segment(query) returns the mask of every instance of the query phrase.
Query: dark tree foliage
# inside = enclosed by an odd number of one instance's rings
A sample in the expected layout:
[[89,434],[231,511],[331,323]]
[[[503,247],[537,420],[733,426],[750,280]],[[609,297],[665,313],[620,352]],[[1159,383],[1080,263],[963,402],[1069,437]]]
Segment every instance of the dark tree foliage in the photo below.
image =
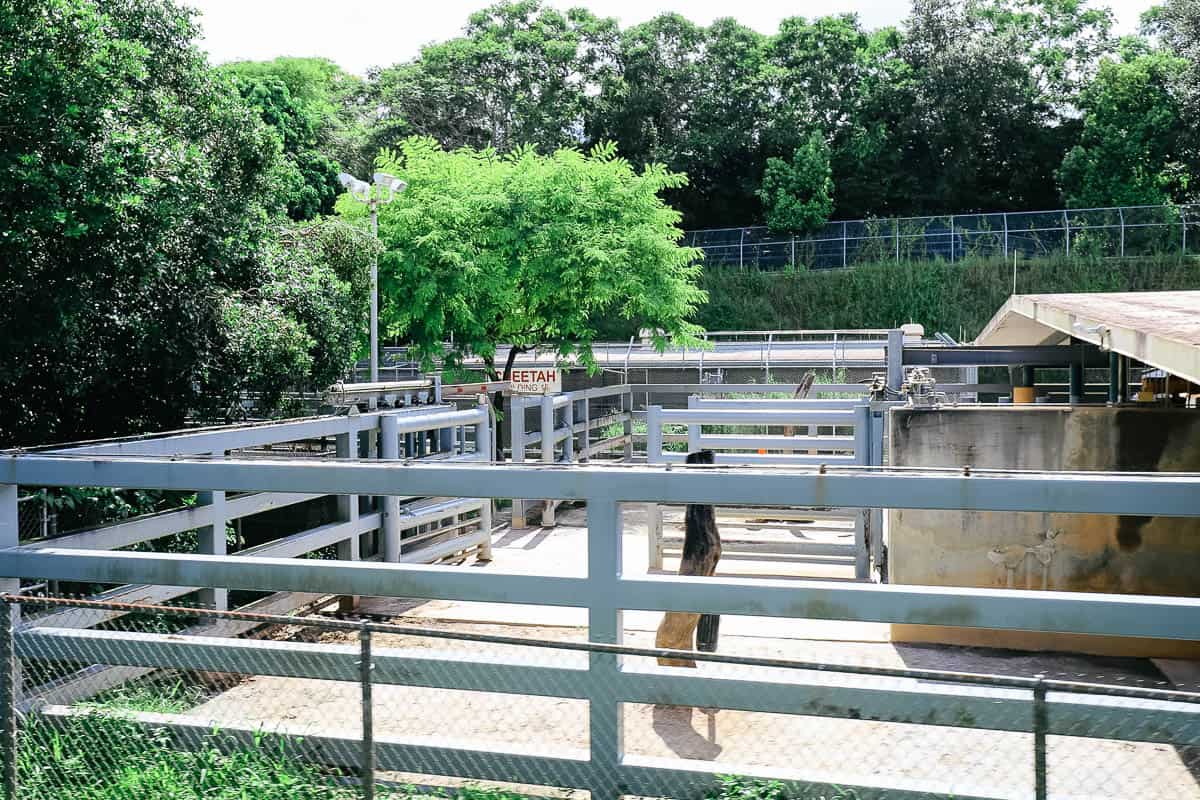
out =
[[[281,138],[193,46],[197,31],[191,14],[167,0],[29,0],[0,6],[0,229],[0,447],[177,428],[190,412],[255,381],[271,386],[329,379],[351,357],[354,343],[342,339],[361,333],[362,281],[369,244],[344,260],[348,275],[284,237],[292,165],[281,156]],[[228,366],[260,339],[287,346],[259,364],[249,380]]]
[[[829,144],[834,218],[1055,208],[1070,198],[1061,183],[1063,159],[1083,138],[1090,103],[1104,62],[1119,57],[1109,9],[1077,0],[915,0],[904,27],[866,31],[853,14],[784,19],[774,34],[759,33],[727,18],[700,27],[679,14],[665,14],[625,29],[581,11],[560,12],[536,0],[497,3],[472,16],[461,37],[427,46],[416,59],[377,71],[368,78],[364,107],[380,110],[364,135],[370,153],[415,133],[431,136],[447,147],[491,147],[504,152],[529,143],[545,153],[564,145],[612,141],[635,164],[659,163],[689,176],[688,185],[667,193],[689,228],[764,223],[770,214],[762,187],[769,164],[788,160],[817,133]],[[1197,0],[1169,0],[1155,19],[1163,46],[1192,65],[1169,91],[1186,103],[1200,95],[1196,58]],[[1121,192],[1103,201],[1116,204]]]
[[259,251],[279,201],[273,186],[279,143],[210,71],[202,54],[189,44],[197,34],[190,15],[164,0],[120,0],[99,6],[85,0],[30,0],[0,7],[0,208],[0,293],[4,298],[0,330],[0,443],[31,443],[177,426],[206,374],[210,355],[222,336],[213,293],[221,286],[250,288],[264,275]]

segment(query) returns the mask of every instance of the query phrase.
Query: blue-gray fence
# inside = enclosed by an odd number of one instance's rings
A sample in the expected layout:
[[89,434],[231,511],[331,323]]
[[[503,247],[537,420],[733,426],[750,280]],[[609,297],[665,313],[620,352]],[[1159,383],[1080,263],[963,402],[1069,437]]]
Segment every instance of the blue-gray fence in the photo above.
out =
[[[679,465],[593,465],[581,468],[416,461],[297,461],[233,458],[20,454],[0,458],[0,590],[15,591],[18,579],[157,584],[585,608],[591,643],[620,644],[625,609],[900,623],[1200,640],[1200,599],[1078,593],[623,574],[623,506],[632,503],[710,503],[715,505],[955,509],[1200,517],[1200,476],[1187,474],[1071,473],[888,469],[855,467],[683,467]],[[587,751],[473,749],[447,741],[377,743],[381,769],[539,784],[553,776],[557,785],[589,789],[595,799],[629,794],[700,798],[712,785],[711,765],[639,757],[623,752],[623,703],[686,705],[806,715],[814,713],[960,727],[1026,731],[1043,738],[1048,734],[1200,745],[1200,705],[1068,695],[1036,688],[1031,695],[982,697],[918,683],[904,688],[836,687],[807,674],[783,684],[758,675],[727,679],[658,667],[630,665],[618,652],[592,651],[582,667],[538,667],[467,655],[426,665],[404,664],[394,679],[437,687],[570,697],[564,686],[576,687],[589,706]],[[429,565],[22,547],[17,540],[17,485],[139,487],[217,492],[297,492],[335,495],[533,497],[587,502],[587,533],[584,575],[526,575]],[[889,787],[884,775],[880,785],[847,786],[859,797],[943,798],[947,792],[929,787]],[[113,633],[106,660],[130,659],[133,649]],[[183,637],[156,636],[164,652],[192,647]],[[232,725],[224,733],[254,739],[255,728]],[[231,643],[226,649],[248,658],[257,645]],[[156,715],[148,724],[171,727],[170,715]],[[1036,797],[1045,798],[1044,757]],[[331,736],[329,750],[354,744]],[[787,775],[803,782],[803,769],[792,769]],[[38,633],[71,640],[77,633]],[[353,669],[352,653],[337,668]]]
[[683,243],[702,249],[708,266],[778,270],[798,265],[813,269],[841,268],[866,263],[916,261],[940,259],[953,262],[976,257],[1034,258],[1058,255],[1085,254],[1106,257],[1142,256],[1169,253],[1200,253],[1200,205],[1145,206],[1017,212],[1007,212],[833,221],[814,234],[790,236],[773,232],[762,226],[696,230],[687,232]]

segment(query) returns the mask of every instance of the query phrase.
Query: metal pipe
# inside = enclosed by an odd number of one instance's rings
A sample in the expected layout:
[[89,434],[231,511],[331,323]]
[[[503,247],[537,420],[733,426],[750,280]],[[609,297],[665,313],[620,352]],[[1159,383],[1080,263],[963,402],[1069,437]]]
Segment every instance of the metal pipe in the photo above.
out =
[[362,754],[361,773],[363,800],[373,800],[375,793],[375,781],[376,759],[373,731],[372,662],[372,631],[365,620],[360,626],[359,634],[360,644],[360,674],[361,690]]

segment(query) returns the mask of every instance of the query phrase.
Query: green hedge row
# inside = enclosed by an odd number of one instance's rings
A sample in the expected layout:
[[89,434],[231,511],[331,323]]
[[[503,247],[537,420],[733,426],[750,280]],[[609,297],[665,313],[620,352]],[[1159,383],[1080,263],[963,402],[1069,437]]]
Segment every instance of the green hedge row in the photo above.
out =
[[[974,338],[1013,292],[1013,263],[997,259],[949,263],[944,261],[861,265],[850,269],[772,273],[717,269],[705,270],[701,285],[709,292],[709,302],[700,309],[697,321],[709,330],[775,329],[883,328],[913,321],[924,325],[927,332],[943,331],[962,341]],[[1161,256],[1124,259],[1081,259],[1059,258],[1018,262],[1016,269],[1017,294],[1200,289],[1200,257]]]

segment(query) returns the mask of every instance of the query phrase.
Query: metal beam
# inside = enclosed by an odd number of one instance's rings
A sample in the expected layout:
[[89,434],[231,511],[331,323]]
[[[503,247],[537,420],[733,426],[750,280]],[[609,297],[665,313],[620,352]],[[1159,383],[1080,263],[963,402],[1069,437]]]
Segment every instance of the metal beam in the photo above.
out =
[[131,458],[105,460],[31,454],[0,457],[0,483],[48,486],[98,486],[241,491],[295,491],[317,494],[362,494],[415,496],[536,497],[564,500],[610,499],[629,502],[700,503],[719,505],[789,505],[819,507],[871,507],[1113,514],[1151,516],[1200,516],[1200,475],[1184,473],[1142,474],[1137,473],[980,471],[886,468],[775,469],[595,464],[570,468],[441,462],[437,463],[302,462],[285,460],[239,459],[216,460]]
[[[1091,593],[863,584],[832,585],[821,581],[670,577],[621,578],[615,591],[621,608],[627,609],[921,624],[1191,640],[1200,640],[1200,599]],[[80,581],[107,581],[263,590],[580,607],[611,603],[612,590],[605,582],[579,578],[540,575],[535,582],[522,574],[486,573],[467,567],[168,554],[8,549],[0,552],[0,575]]]
[[1069,346],[963,346],[951,347],[924,346],[904,348],[903,366],[957,367],[962,366],[999,366],[1022,365],[1066,368],[1070,363],[1082,361],[1085,367],[1102,367],[1108,364],[1106,355],[1095,348],[1082,348]]

